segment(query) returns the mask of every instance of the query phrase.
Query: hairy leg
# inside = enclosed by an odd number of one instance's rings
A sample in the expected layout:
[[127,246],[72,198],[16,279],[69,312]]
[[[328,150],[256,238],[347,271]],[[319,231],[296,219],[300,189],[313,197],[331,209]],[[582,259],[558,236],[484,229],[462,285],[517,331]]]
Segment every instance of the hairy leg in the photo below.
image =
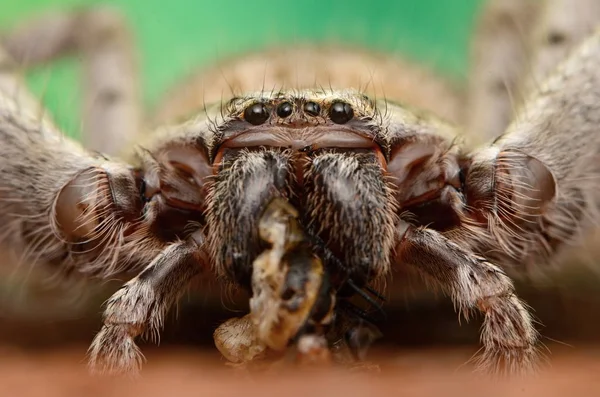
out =
[[484,5],[475,31],[472,49],[472,66],[470,71],[466,120],[467,129],[476,144],[492,140],[504,132],[532,91],[537,91],[550,72],[575,48],[600,25],[600,3],[594,0],[488,0]]
[[204,251],[204,238],[199,232],[187,241],[176,243],[167,248],[145,269],[137,276],[128,282],[109,299],[104,316],[104,325],[93,341],[89,351],[89,365],[92,371],[98,373],[135,374],[140,370],[142,355],[135,343],[135,338],[145,333],[151,335],[155,340],[159,340],[159,331],[163,324],[165,315],[169,309],[183,293],[194,276],[198,275],[208,264]]
[[556,67],[569,56],[573,49],[577,47],[581,42],[592,34],[600,24],[600,2],[593,0],[545,0],[540,10],[538,21],[534,26],[529,39],[530,55],[529,68],[525,70],[520,82],[526,92],[538,89],[540,85]]
[[520,79],[528,65],[528,54],[527,39],[541,7],[541,0],[488,0],[483,5],[472,39],[471,58],[466,104],[465,124],[475,144],[486,142],[501,134],[506,128],[513,116],[514,106],[521,101],[522,94],[519,87]]
[[137,68],[134,56],[132,35],[125,22],[119,14],[107,8],[97,7],[78,10],[49,13],[29,21],[0,36],[0,42],[21,67],[25,68],[50,61],[58,57],[74,53],[81,54],[84,67],[84,77],[83,142],[89,149],[112,155],[119,154],[141,129],[141,117],[140,102],[138,97]]
[[24,109],[28,112],[42,117],[42,110],[38,102],[27,89],[24,83],[18,73],[18,65],[5,49],[0,44],[0,94],[5,102],[12,101],[15,105],[15,110]]
[[459,312],[468,320],[473,310],[479,310],[485,315],[481,337],[484,352],[477,359],[478,369],[497,374],[521,374],[535,369],[538,359],[538,352],[536,346],[538,336],[533,324],[532,318],[524,304],[515,294],[511,279],[498,267],[452,242],[437,232],[429,229],[420,228],[414,229],[410,228],[404,234],[397,247],[397,261],[413,266],[428,280],[433,282],[452,298]]
[[3,67],[0,71],[0,222],[3,226],[0,235],[0,243],[19,254],[22,261],[31,265],[45,263],[65,275],[76,272],[88,275],[109,277],[123,271],[131,271],[141,263],[146,264],[165,247],[163,243],[151,237],[146,231],[140,219],[142,205],[137,181],[132,168],[126,164],[114,161],[83,149],[80,145],[64,136],[24,87],[9,57],[0,50],[0,56]]
[[[600,79],[598,73],[600,62],[600,31],[587,39],[570,57],[565,60],[527,101],[507,131],[491,145],[482,147],[470,155],[471,163],[465,177],[467,206],[485,223],[476,225],[470,234],[469,220],[465,220],[464,226],[451,238],[456,241],[479,241],[473,249],[507,269],[514,269],[513,276],[524,275],[536,276],[554,264],[562,264],[554,270],[571,272],[586,263],[584,256],[599,253],[596,248],[600,219],[600,164],[597,159],[600,148],[600,135],[597,128],[600,123]],[[597,261],[593,260],[589,269],[597,271]]]

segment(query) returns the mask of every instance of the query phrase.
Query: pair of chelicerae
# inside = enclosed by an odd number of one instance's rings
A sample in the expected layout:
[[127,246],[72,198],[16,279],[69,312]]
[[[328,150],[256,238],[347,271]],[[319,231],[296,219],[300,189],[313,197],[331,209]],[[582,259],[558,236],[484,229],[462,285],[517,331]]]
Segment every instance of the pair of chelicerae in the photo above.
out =
[[[139,272],[107,301],[104,326],[90,348],[90,361],[95,370],[136,371],[142,359],[134,338],[159,331],[166,313],[196,275],[211,269],[223,280],[253,291],[252,313],[272,313],[271,322],[247,321],[238,337],[253,340],[258,350],[243,350],[242,361],[297,340],[309,354],[323,340],[302,337],[322,333],[341,316],[338,305],[404,265],[412,268],[450,295],[463,316],[479,310],[484,314],[479,368],[497,372],[524,372],[538,363],[538,336],[528,309],[515,294],[507,269],[518,271],[555,260],[566,248],[582,243],[597,222],[600,185],[600,34],[593,34],[600,6],[591,1],[515,1],[491,1],[484,9],[476,37],[470,84],[464,96],[409,64],[355,49],[306,47],[278,49],[242,57],[219,69],[235,82],[232,100],[210,102],[220,90],[208,71],[171,95],[155,118],[165,125],[148,134],[141,120],[129,33],[122,19],[110,11],[94,9],[48,15],[4,35],[0,74],[0,217],[7,246],[25,253],[27,261],[46,264],[63,273],[105,278]],[[18,80],[19,65],[43,62],[75,49],[85,56],[84,148],[61,134]],[[132,140],[137,150],[130,156],[118,152]],[[463,132],[477,140],[478,145],[463,146]],[[324,83],[328,90],[307,87],[314,81]],[[258,76],[255,65],[269,60]],[[383,87],[386,96],[374,95],[375,87]],[[424,111],[399,104],[407,101]]]

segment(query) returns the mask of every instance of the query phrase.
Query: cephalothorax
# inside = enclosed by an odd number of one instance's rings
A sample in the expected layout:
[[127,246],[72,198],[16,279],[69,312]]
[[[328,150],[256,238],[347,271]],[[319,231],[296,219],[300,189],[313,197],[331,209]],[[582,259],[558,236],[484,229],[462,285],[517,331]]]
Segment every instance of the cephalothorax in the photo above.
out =
[[[294,205],[311,247],[322,262],[333,290],[345,295],[348,281],[359,290],[388,275],[394,266],[411,266],[450,295],[461,313],[468,317],[476,309],[484,314],[480,368],[502,372],[520,372],[534,368],[537,362],[537,334],[528,310],[515,294],[506,270],[550,260],[560,248],[581,241],[584,231],[597,220],[600,138],[600,35],[593,36],[577,49],[524,105],[504,135],[474,150],[463,148],[458,127],[430,115],[384,99],[375,99],[358,90],[300,88],[245,94],[204,108],[185,121],[164,127],[139,140],[140,148],[129,163],[86,150],[61,136],[49,121],[37,119],[36,106],[20,89],[17,97],[13,93],[18,83],[7,56],[0,75],[0,220],[10,232],[11,242],[37,259],[68,273],[77,272],[100,277],[143,269],[108,300],[104,325],[89,351],[94,370],[136,371],[141,357],[133,339],[144,333],[157,333],[165,314],[193,277],[211,266],[223,280],[251,289],[253,261],[268,248],[259,233],[259,217],[272,200],[282,199]],[[109,128],[127,130],[133,90],[125,82],[105,81],[95,87]],[[6,44],[14,58],[20,58],[18,34]],[[78,46],[103,45],[82,38]],[[104,35],[106,40],[115,40],[116,35]]]

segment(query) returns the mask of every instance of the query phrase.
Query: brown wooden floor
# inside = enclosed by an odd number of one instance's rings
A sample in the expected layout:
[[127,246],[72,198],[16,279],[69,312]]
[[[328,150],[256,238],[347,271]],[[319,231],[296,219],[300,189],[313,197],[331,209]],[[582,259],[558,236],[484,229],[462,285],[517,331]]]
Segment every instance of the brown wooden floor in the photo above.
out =
[[86,397],[123,395],[128,396],[261,396],[345,396],[440,396],[449,397],[484,396],[488,397],[523,396],[600,396],[600,349],[582,349],[577,353],[562,351],[553,356],[553,366],[535,379],[494,382],[473,375],[459,368],[472,352],[461,350],[416,350],[399,352],[393,357],[380,357],[382,372],[378,374],[360,374],[331,370],[316,372],[291,371],[274,375],[245,376],[227,367],[211,354],[200,351],[163,350],[147,354],[148,361],[140,380],[109,380],[93,378],[86,374],[80,349],[71,349],[38,353],[25,353],[5,350],[0,353],[0,396],[43,396],[47,397],[81,396]]

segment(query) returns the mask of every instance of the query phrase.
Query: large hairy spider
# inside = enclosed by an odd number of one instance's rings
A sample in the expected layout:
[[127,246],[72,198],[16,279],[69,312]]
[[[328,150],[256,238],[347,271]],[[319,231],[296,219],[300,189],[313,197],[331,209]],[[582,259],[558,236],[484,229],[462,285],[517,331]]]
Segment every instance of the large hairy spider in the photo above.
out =
[[[600,34],[591,34],[600,16],[598,1],[489,1],[479,23],[470,83],[464,98],[422,74],[417,84],[413,67],[355,49],[304,47],[263,52],[238,59],[221,69],[235,75],[234,96],[220,101],[221,87],[210,69],[173,92],[154,118],[164,125],[147,134],[140,122],[129,33],[121,17],[101,8],[53,14],[5,34],[0,59],[0,217],[7,246],[27,254],[28,260],[48,264],[63,273],[105,278],[124,273],[139,272],[108,300],[103,327],[90,348],[90,361],[95,370],[137,371],[141,356],[134,339],[144,333],[157,333],[165,314],[194,276],[211,268],[220,279],[253,290],[253,263],[274,243],[264,265],[281,264],[289,270],[281,297],[289,311],[313,275],[325,272],[329,291],[305,301],[316,307],[327,297],[326,308],[386,277],[395,268],[410,266],[452,297],[459,312],[468,317],[474,310],[484,313],[479,368],[495,372],[522,373],[538,363],[537,334],[529,311],[516,295],[506,269],[522,270],[555,259],[565,248],[579,244],[599,219],[600,165]],[[73,49],[84,54],[86,73],[85,148],[62,136],[17,78],[18,65],[44,62]],[[258,224],[273,201],[289,205],[298,225],[280,219],[262,239]],[[293,245],[277,237],[277,228],[303,228]],[[359,83],[381,78],[385,99]],[[421,100],[406,88],[424,90],[433,101]],[[316,323],[333,321],[329,314],[318,317],[313,309],[310,315]],[[120,152],[130,140],[136,142],[134,153]],[[466,134],[478,145],[464,146],[460,138]],[[375,75],[355,77],[365,68]]]

